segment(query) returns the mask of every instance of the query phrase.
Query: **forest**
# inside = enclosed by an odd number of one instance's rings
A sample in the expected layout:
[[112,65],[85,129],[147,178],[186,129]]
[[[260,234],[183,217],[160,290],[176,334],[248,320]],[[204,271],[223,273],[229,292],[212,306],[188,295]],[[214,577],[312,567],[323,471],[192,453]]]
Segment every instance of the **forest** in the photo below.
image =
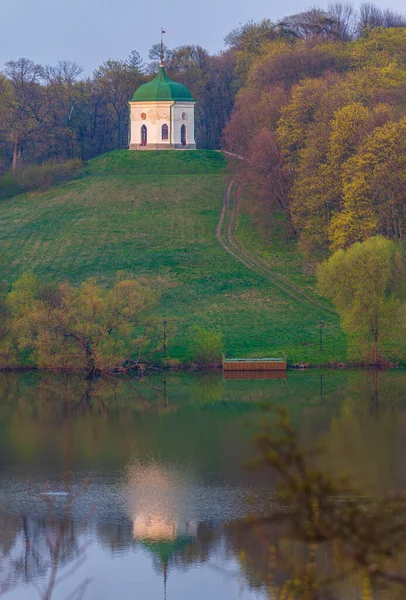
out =
[[356,39],[334,40],[328,34],[298,39],[293,44],[285,40],[276,40],[265,45],[247,68],[244,56],[240,68],[243,75],[243,85],[237,95],[235,107],[224,134],[226,149],[246,159],[238,162],[241,179],[247,183],[255,202],[252,209],[261,215],[283,213],[289,234],[298,238],[301,249],[307,254],[318,254],[328,249],[334,251],[379,234],[395,239],[403,239],[405,224],[405,125],[406,74],[405,65],[406,28],[367,27]]

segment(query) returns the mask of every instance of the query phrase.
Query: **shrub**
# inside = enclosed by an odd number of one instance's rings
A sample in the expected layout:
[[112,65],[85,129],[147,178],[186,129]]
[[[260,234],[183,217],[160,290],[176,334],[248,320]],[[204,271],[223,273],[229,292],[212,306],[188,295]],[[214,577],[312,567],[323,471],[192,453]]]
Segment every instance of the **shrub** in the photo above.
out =
[[20,183],[14,178],[10,172],[8,172],[0,178],[0,201],[14,196],[19,194],[23,191]]
[[78,159],[73,159],[63,163],[47,162],[40,165],[29,165],[23,169],[21,173],[18,177],[14,177],[10,172],[6,173],[0,180],[0,199],[4,199],[12,197],[21,193],[37,190],[46,190],[62,182],[72,179],[83,165],[82,161]]
[[193,332],[191,339],[190,348],[193,360],[202,365],[214,365],[220,363],[223,350],[223,346],[222,335],[220,331],[201,327],[196,327]]

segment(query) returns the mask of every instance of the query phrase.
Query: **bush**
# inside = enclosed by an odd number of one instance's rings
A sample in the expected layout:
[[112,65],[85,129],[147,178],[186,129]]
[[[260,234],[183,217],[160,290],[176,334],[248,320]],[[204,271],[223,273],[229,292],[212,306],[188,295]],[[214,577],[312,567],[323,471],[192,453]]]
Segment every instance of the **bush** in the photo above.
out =
[[193,332],[191,339],[190,347],[193,360],[202,365],[216,365],[220,363],[223,351],[222,333],[218,330],[206,329],[202,327],[196,327]]
[[0,201],[14,196],[19,194],[23,192],[21,185],[17,180],[17,179],[12,176],[10,172],[8,172],[0,178]]
[[29,165],[24,168],[19,176],[15,177],[9,172],[4,175],[0,180],[0,199],[4,199],[12,197],[21,193],[37,190],[46,190],[62,182],[72,179],[83,165],[82,161],[78,159],[73,159],[63,163],[47,162],[40,165]]

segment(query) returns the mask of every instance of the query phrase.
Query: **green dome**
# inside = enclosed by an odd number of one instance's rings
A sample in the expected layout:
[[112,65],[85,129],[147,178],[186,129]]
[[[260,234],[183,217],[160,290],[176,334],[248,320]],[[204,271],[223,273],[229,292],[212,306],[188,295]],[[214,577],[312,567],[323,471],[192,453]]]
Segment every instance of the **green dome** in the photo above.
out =
[[168,77],[163,67],[160,67],[159,71],[155,78],[149,82],[142,85],[136,90],[132,98],[132,102],[144,102],[167,101],[175,101],[192,102],[194,101],[188,89],[183,85],[174,81]]
[[158,541],[152,540],[144,540],[140,542],[144,547],[160,557],[163,561],[169,559],[176,552],[180,552],[188,546],[192,545],[194,540],[193,536],[186,536],[177,538],[173,540],[162,540]]

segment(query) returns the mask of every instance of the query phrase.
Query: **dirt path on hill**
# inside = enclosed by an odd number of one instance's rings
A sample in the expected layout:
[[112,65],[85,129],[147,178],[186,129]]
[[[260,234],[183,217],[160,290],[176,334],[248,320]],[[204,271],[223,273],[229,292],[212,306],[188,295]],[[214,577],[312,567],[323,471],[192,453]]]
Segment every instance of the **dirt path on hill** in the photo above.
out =
[[244,265],[248,269],[267,280],[286,294],[299,303],[308,303],[326,312],[335,314],[334,310],[330,309],[311,297],[304,291],[290,282],[286,277],[275,272],[259,257],[255,257],[243,244],[236,239],[235,235],[238,228],[240,204],[240,191],[238,186],[233,194],[234,183],[230,182],[225,193],[222,207],[216,231],[216,236],[219,242],[226,251]]

